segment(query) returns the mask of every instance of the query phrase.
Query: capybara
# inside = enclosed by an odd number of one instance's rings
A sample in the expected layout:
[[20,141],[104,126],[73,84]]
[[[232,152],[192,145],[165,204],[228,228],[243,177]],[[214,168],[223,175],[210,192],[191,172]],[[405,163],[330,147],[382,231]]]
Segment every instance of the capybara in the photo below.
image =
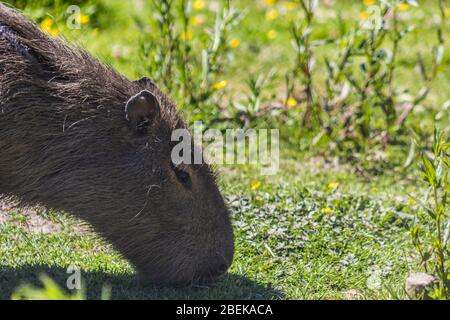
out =
[[185,285],[208,282],[225,273],[231,263],[234,251],[234,238],[228,210],[216,183],[214,174],[207,164],[174,164],[171,159],[171,152],[175,142],[171,141],[172,130],[186,127],[173,102],[161,92],[149,78],[131,81],[100,62],[83,50],[44,33],[33,23],[16,10],[0,4],[0,194],[17,199],[25,205],[40,205],[77,216],[89,223],[127,259],[133,264],[144,283],[155,283],[163,285]]

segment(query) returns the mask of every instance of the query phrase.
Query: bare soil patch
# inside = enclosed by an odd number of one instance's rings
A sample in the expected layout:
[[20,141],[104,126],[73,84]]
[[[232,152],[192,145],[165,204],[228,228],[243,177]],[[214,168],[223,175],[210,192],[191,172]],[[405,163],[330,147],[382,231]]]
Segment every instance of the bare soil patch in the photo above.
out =
[[10,202],[5,199],[0,200],[0,224],[7,223],[11,223],[22,227],[26,230],[33,233],[45,233],[45,234],[61,232],[63,227],[59,224],[54,222],[49,219],[38,213],[39,208],[27,207],[21,207],[15,201]]

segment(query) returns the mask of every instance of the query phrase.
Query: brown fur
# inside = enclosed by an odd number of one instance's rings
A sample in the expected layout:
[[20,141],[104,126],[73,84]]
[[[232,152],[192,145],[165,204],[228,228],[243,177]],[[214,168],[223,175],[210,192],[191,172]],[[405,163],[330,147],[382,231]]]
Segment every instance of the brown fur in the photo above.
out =
[[[190,175],[190,185],[180,183],[170,159],[172,144],[170,138],[172,130],[186,126],[177,113],[175,105],[150,81],[130,81],[99,62],[84,51],[41,32],[38,27],[16,11],[0,4],[0,26],[4,26],[0,36],[0,194],[16,197],[26,204],[41,204],[54,209],[68,212],[86,220],[127,258],[148,281],[165,284],[185,284],[209,280],[226,271],[231,262],[233,254],[233,236],[227,210],[208,165],[187,165],[181,169]],[[151,125],[146,134],[139,134],[125,117],[124,108],[128,100],[142,90],[147,90],[157,97],[161,105],[160,119]]]

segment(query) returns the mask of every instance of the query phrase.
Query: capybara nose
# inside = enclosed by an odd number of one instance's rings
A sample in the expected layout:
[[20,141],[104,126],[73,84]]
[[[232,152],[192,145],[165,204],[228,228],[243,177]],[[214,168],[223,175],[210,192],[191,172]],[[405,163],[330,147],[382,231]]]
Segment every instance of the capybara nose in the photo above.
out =
[[208,271],[208,275],[211,279],[210,280],[212,281],[226,273],[228,269],[229,265],[224,262],[221,262],[216,265],[212,266],[213,267],[209,270]]
[[206,268],[201,272],[200,282],[204,284],[210,283],[226,273],[231,264],[231,260],[229,261],[225,261],[223,257],[217,257],[217,259]]
[[229,268],[229,264],[228,264],[224,262],[220,263],[219,262],[219,266],[218,264],[216,271],[217,271],[217,276],[220,276],[227,272],[228,268]]

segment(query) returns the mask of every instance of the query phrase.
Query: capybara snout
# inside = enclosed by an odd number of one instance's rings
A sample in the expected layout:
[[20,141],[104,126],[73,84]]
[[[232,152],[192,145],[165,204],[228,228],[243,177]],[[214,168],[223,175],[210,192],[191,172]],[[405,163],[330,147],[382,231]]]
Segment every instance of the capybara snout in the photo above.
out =
[[207,164],[174,163],[171,156],[174,145],[171,137],[174,130],[187,128],[173,102],[165,96],[149,78],[131,81],[104,65],[84,51],[46,34],[16,11],[0,4],[0,194],[17,198],[26,204],[38,204],[75,215],[87,221],[127,259],[134,265],[141,278],[153,283],[181,285],[209,282],[226,272],[232,261],[234,249],[233,232],[228,211],[215,180],[215,175]]
[[[234,249],[232,234],[230,230],[227,236],[222,237],[222,243],[216,246],[214,251],[209,251],[207,245],[191,246],[188,245],[188,239],[192,235],[188,235],[184,241],[180,236],[180,243],[173,243],[173,247],[166,248],[169,250],[181,250],[171,255],[160,253],[162,258],[153,260],[150,263],[137,266],[139,276],[147,282],[163,285],[168,284],[176,286],[182,286],[203,284],[207,284],[214,281],[225,273],[228,269],[233,259]],[[197,250],[198,247],[203,247],[202,251]]]

